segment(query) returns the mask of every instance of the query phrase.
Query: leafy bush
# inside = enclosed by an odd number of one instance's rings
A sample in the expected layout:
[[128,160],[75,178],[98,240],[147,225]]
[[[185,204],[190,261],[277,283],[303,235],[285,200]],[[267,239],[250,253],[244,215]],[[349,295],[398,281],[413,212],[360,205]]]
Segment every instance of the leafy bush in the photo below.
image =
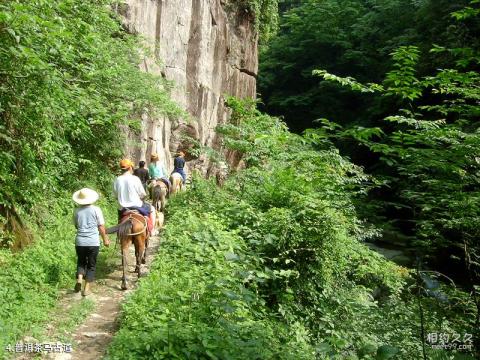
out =
[[177,358],[199,359],[207,357],[217,359],[271,358],[288,359],[312,358],[313,349],[307,344],[307,331],[298,323],[288,327],[266,311],[264,301],[258,294],[257,283],[263,281],[262,274],[256,270],[259,259],[250,251],[243,240],[234,232],[228,231],[220,218],[212,213],[202,213],[199,207],[184,207],[189,200],[176,198],[169,206],[168,223],[160,250],[149,275],[125,305],[121,328],[108,351],[107,359]]
[[[320,149],[308,139],[289,134],[281,122],[258,112],[250,102],[244,103],[231,99],[234,109],[232,124],[220,127],[225,145],[242,152],[247,168],[233,175],[220,190],[212,182],[194,177],[191,191],[173,200],[168,210],[167,228],[161,250],[149,278],[143,280],[140,288],[125,305],[121,328],[109,350],[109,359],[140,358],[293,358],[388,358],[393,356],[408,359],[421,357],[422,341],[419,336],[418,303],[412,292],[418,290],[409,270],[395,265],[367,248],[361,241],[374,233],[356,218],[352,198],[361,192],[362,184],[369,178],[328,146]],[[430,298],[420,298],[427,323],[445,331],[471,331],[471,319],[454,318],[460,309],[472,308],[467,295],[460,293],[448,306]]]
[[[239,150],[239,142],[243,144],[246,169],[231,178],[224,187],[227,193],[217,201],[201,196],[202,210],[223,214],[232,229],[248,240],[253,250],[261,256],[268,279],[259,287],[270,309],[279,313],[287,321],[298,321],[306,326],[319,353],[340,356],[367,356],[365,347],[379,352],[396,353],[405,358],[419,357],[421,353],[423,340],[419,334],[418,306],[421,305],[428,325],[431,329],[462,333],[474,333],[475,305],[469,294],[444,288],[452,300],[449,304],[424,296],[423,286],[413,283],[409,270],[395,265],[367,248],[361,242],[377,233],[357,219],[354,203],[355,198],[362,199],[372,181],[361,169],[342,158],[324,137],[316,137],[314,130],[302,138],[288,133],[278,120],[267,117],[248,105],[233,101],[233,117],[235,124],[219,129],[225,136],[225,145]],[[411,292],[419,294],[416,299]],[[202,187],[197,183],[196,190]]]
[[[5,346],[9,344],[14,346],[16,342],[20,341],[27,331],[31,335],[36,336],[41,333],[41,329],[52,317],[51,311],[56,303],[60,289],[73,286],[76,272],[75,231],[72,223],[73,203],[68,207],[63,207],[50,208],[50,215],[44,219],[43,228],[37,228],[38,235],[35,243],[21,252],[15,253],[7,249],[1,249],[0,257],[0,353],[4,352]],[[107,199],[102,199],[99,204],[103,211],[107,222],[115,221],[117,217],[115,207],[108,204]],[[107,258],[112,256],[112,249],[102,249],[99,256],[99,270],[102,270],[102,264]]]
[[[478,85],[480,78],[477,72],[461,69],[443,69],[433,76],[417,78],[415,69],[419,56],[417,47],[401,47],[391,55],[396,63],[382,85],[361,85],[350,79],[339,78],[323,71],[315,72],[329,80],[339,82],[356,90],[374,92],[396,98],[402,103],[397,114],[385,118],[386,124],[380,128],[353,127],[346,129],[334,126],[335,135],[328,131],[333,137],[353,138],[379,155],[382,166],[377,170],[384,186],[392,190],[392,200],[386,209],[378,209],[385,206],[383,199],[377,201],[378,214],[383,215],[392,208],[405,209],[404,222],[408,222],[414,235],[412,243],[433,262],[435,257],[441,252],[453,253],[456,258],[471,259],[469,266],[473,283],[477,283],[480,277],[478,237],[480,233],[477,225],[480,218],[480,192],[478,186],[478,177],[480,173],[480,159],[476,156],[480,151],[478,108],[473,105],[479,97]],[[437,99],[432,105],[427,97],[439,97],[441,105]]]
[[106,189],[114,162],[122,155],[125,129],[135,129],[141,114],[152,116],[159,113],[177,114],[179,110],[168,98],[168,85],[161,78],[141,71],[138,65],[145,51],[139,47],[138,38],[123,31],[120,22],[110,8],[111,1],[38,0],[34,1],[9,1],[0,3],[0,41],[2,52],[0,59],[0,72],[2,79],[0,87],[0,203],[9,209],[26,210],[45,199],[59,197],[64,189],[73,190],[91,179]]

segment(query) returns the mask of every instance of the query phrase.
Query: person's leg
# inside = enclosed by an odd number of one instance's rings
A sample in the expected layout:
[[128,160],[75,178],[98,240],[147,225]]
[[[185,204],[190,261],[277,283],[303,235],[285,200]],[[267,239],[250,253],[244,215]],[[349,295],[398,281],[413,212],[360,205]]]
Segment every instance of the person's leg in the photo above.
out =
[[148,228],[148,232],[150,233],[153,229],[154,222],[155,216],[155,210],[151,204],[147,202],[143,202],[142,207],[138,208],[137,209],[141,215],[147,218],[148,224],[147,222]]
[[150,203],[144,201],[141,207],[136,209],[140,212],[141,215],[149,217],[148,216],[150,215],[152,206]]
[[181,174],[183,180],[183,184],[187,183],[186,182],[186,174],[183,168],[181,170],[180,168],[178,172]]
[[77,246],[74,248],[76,249],[77,259],[76,283],[74,289],[75,292],[79,292],[81,289],[82,284],[84,276],[85,276],[87,261],[87,257],[85,253],[85,247]]
[[95,279],[96,266],[97,258],[99,251],[99,246],[89,246],[88,249],[87,263],[85,279],[85,285],[84,290],[82,295],[87,296],[90,292],[90,285]]

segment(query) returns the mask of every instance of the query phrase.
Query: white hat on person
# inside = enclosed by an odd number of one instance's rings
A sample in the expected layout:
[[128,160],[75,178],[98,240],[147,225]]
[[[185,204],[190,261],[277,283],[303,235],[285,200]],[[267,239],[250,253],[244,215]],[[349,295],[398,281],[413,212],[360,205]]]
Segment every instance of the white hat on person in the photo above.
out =
[[91,189],[87,188],[81,188],[83,189],[77,191],[73,194],[72,198],[74,202],[80,205],[89,205],[94,203],[98,200],[99,196],[99,194],[95,191]]

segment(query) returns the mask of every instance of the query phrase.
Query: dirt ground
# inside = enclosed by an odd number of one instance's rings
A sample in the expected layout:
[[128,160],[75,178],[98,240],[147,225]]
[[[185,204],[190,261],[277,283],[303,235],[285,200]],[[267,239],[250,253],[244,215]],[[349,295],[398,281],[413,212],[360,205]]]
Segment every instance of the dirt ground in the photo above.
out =
[[[128,260],[129,267],[128,280],[129,290],[122,291],[120,286],[122,274],[121,258],[118,250],[118,258],[113,269],[98,277],[92,289],[92,293],[84,299],[80,293],[74,293],[72,289],[64,291],[57,307],[60,313],[67,314],[70,307],[79,301],[91,300],[95,303],[93,311],[88,314],[84,321],[76,326],[71,333],[62,335],[72,339],[72,345],[71,352],[62,351],[57,353],[29,354],[24,353],[16,358],[21,360],[25,359],[40,358],[62,360],[70,359],[79,360],[96,360],[101,359],[119,325],[119,318],[122,301],[135,290],[138,280],[137,275],[133,272],[135,262],[134,249],[132,244]],[[146,264],[142,266],[142,276],[148,276],[148,269],[157,252],[160,242],[160,237],[151,237],[147,251]],[[56,320],[52,319],[52,323],[48,324],[46,328],[47,338],[56,339]],[[29,342],[27,337],[23,342]],[[115,246],[113,242],[111,246]]]

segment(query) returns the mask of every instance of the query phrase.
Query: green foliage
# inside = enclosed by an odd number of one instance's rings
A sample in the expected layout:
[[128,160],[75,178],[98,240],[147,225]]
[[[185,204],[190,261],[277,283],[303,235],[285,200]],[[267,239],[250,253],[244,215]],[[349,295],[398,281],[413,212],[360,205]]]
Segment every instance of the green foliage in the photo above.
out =
[[285,144],[288,139],[285,125],[279,121],[272,122],[271,117],[256,110],[256,101],[248,99],[244,101],[231,97],[227,99],[228,106],[234,111],[229,123],[217,127],[216,131],[223,136],[224,145],[229,149],[244,154],[243,160],[247,166],[259,165],[280,149],[285,147]]
[[[480,219],[480,193],[478,189],[478,179],[480,172],[480,164],[476,156],[480,151],[478,109],[474,104],[480,97],[478,86],[480,79],[478,73],[469,71],[465,72],[455,69],[440,70],[436,75],[417,79],[413,71],[417,54],[416,48],[401,48],[394,53],[395,69],[387,75],[383,89],[378,87],[382,94],[396,96],[409,102],[410,111],[398,109],[401,114],[385,118],[394,128],[387,133],[377,131],[376,137],[363,139],[362,143],[368,146],[373,151],[381,154],[380,160],[384,161],[394,175],[382,175],[389,186],[397,189],[399,206],[410,208],[414,218],[417,243],[429,253],[440,248],[456,247],[462,249],[465,242],[473,247],[474,267],[478,271],[476,255],[478,244],[474,241],[479,235],[477,224]],[[425,102],[416,105],[413,101],[427,90],[432,94],[441,98],[443,103],[431,105]],[[335,135],[341,137],[364,131],[363,129],[349,129]]]
[[[401,46],[417,45],[421,56],[418,68],[422,75],[454,64],[456,60],[455,53],[449,51],[428,53],[434,45],[468,54],[468,48],[478,48],[479,42],[477,34],[480,30],[479,22],[470,17],[468,23],[460,24],[450,15],[452,11],[459,11],[467,4],[468,0],[385,0],[381,1],[349,0],[340,2],[335,0],[309,0],[301,1],[285,0],[281,5],[286,12],[281,15],[279,33],[260,54],[259,77],[259,91],[265,104],[264,109],[270,114],[284,116],[290,128],[298,133],[315,125],[314,121],[319,118],[327,118],[343,125],[353,123],[365,126],[376,125],[386,113],[391,112],[397,105],[392,98],[380,98],[352,93],[342,87],[327,81],[318,82],[312,74],[313,69],[322,69],[342,77],[352,76],[363,83],[381,82],[392,65],[390,54]],[[354,154],[356,149],[344,146]]]
[[[281,121],[258,112],[252,102],[229,99],[232,110],[232,124],[219,127],[225,147],[241,153],[247,167],[228,179],[221,190],[211,182],[195,177],[189,192],[173,199],[168,210],[167,226],[160,252],[150,275],[125,305],[121,328],[109,350],[108,359],[141,358],[253,358],[262,359],[295,358],[321,359],[370,358],[384,359],[394,356],[404,359],[420,358],[422,343],[418,336],[418,302],[410,295],[416,288],[409,271],[388,261],[361,243],[376,233],[356,218],[353,198],[364,191],[363,185],[370,180],[360,169],[346,160],[327,142],[318,143],[312,138],[290,134]],[[433,298],[422,298],[426,318],[434,330],[463,332],[471,330],[471,316],[457,320],[451,314],[459,309],[472,309],[471,299],[460,291],[456,298],[449,294],[451,305],[440,304]]]
[[[39,234],[36,242],[21,252],[15,253],[3,248],[0,253],[0,354],[4,353],[5,346],[9,344],[13,346],[27,333],[37,337],[42,335],[42,330],[47,322],[52,319],[52,311],[58,298],[59,290],[66,287],[71,288],[75,281],[76,264],[75,243],[75,230],[72,223],[73,203],[68,207],[51,207],[41,229],[36,229]],[[98,203],[104,212],[106,220],[115,221],[117,217],[115,207],[108,204],[107,200],[103,199]],[[74,319],[82,316],[87,308],[79,307],[72,314],[73,318],[65,321],[62,327],[68,327],[73,326]],[[103,265],[106,257],[112,256],[112,249],[102,248],[99,257],[99,271],[103,271]]]
[[10,208],[19,206],[29,210],[36,202],[60,194],[63,189],[75,189],[91,179],[105,188],[110,185],[110,172],[115,160],[121,156],[124,137],[120,128],[134,127],[141,114],[154,115],[160,112],[173,115],[178,111],[168,97],[168,86],[158,77],[142,72],[138,66],[144,52],[138,45],[138,39],[122,30],[120,22],[109,8],[110,1],[37,0],[29,2],[11,1],[0,3],[0,42],[1,46],[0,69],[0,133],[0,203]]
[[385,82],[387,86],[387,94],[399,96],[403,99],[414,100],[419,98],[422,94],[422,89],[415,75],[416,71],[415,66],[417,65],[419,57],[419,49],[413,46],[407,46],[405,47],[401,47],[392,53],[392,58],[394,61],[394,69],[389,72],[386,77]]
[[[476,154],[480,153],[480,128],[478,106],[480,77],[477,72],[470,70],[470,66],[480,61],[479,48],[432,49],[432,53],[449,52],[456,57],[455,68],[443,68],[428,76],[418,77],[416,71],[419,58],[417,47],[402,47],[393,53],[394,69],[387,74],[383,86],[375,86],[379,94],[396,97],[398,105],[397,114],[384,118],[389,124],[383,127],[386,131],[378,131],[375,137],[362,139],[361,143],[380,155],[379,159],[385,164],[378,172],[385,185],[394,190],[393,200],[389,205],[399,209],[408,209],[404,214],[414,234],[412,242],[430,264],[434,264],[439,254],[449,253],[448,262],[467,269],[467,285],[471,290],[472,299],[476,304],[476,309],[472,314],[475,344],[479,344],[480,304],[477,287],[480,276],[480,250],[478,224],[480,217],[480,195],[479,186],[480,162]],[[336,138],[350,137],[361,129],[352,128],[337,132]],[[339,82],[347,83],[354,91],[365,87],[350,77]],[[459,16],[459,12],[452,14],[455,18],[465,20],[477,14],[468,10],[466,16]],[[336,77],[323,72],[316,72],[328,80],[338,81]],[[317,136],[324,135],[331,130],[323,130]],[[340,127],[331,125],[331,129]],[[359,136],[352,136],[358,141]]]
[[259,31],[259,38],[260,44],[265,44],[275,35],[278,28],[278,4],[279,0],[235,0],[233,5],[240,11],[240,15],[243,12],[252,14],[254,19],[256,29]]
[[247,249],[246,242],[233,232],[227,230],[221,219],[212,213],[201,213],[199,208],[185,207],[189,200],[177,197],[169,204],[169,216],[163,242],[148,278],[143,280],[139,288],[124,306],[121,329],[114,338],[106,359],[184,358],[193,359],[209,358],[218,359],[243,359],[247,358],[266,359],[309,359],[314,351],[306,341],[307,331],[299,324],[288,326],[266,312],[264,301],[258,294],[258,282],[263,281],[263,276],[257,269],[259,259]]
[[[302,138],[282,131],[272,132],[279,120],[271,119],[270,129],[264,125],[265,116],[236,102],[233,117],[241,115],[244,120],[237,124],[241,129],[246,128],[252,133],[270,138],[267,145],[260,144],[245,154],[245,158],[262,154],[259,166],[251,166],[228,181],[226,188],[229,194],[215,205],[217,213],[224,214],[232,227],[248,240],[257,253],[262,254],[263,265],[272,275],[261,288],[271,308],[279,312],[286,321],[300,321],[305,324],[319,353],[342,358],[361,355],[365,346],[374,348],[378,354],[396,352],[406,359],[419,357],[422,342],[418,337],[418,318],[416,301],[412,299],[406,284],[409,278],[408,270],[394,265],[366,248],[360,241],[376,233],[357,220],[353,200],[355,195],[364,194],[364,185],[371,180],[360,169],[344,159],[324,139],[318,143],[314,137]],[[452,332],[475,332],[475,299],[460,291],[451,296],[452,303],[447,305],[435,299],[422,298],[429,327]],[[460,308],[470,314],[465,320],[459,314]],[[276,143],[274,150],[268,151],[270,143]],[[203,211],[211,211],[204,204]]]

